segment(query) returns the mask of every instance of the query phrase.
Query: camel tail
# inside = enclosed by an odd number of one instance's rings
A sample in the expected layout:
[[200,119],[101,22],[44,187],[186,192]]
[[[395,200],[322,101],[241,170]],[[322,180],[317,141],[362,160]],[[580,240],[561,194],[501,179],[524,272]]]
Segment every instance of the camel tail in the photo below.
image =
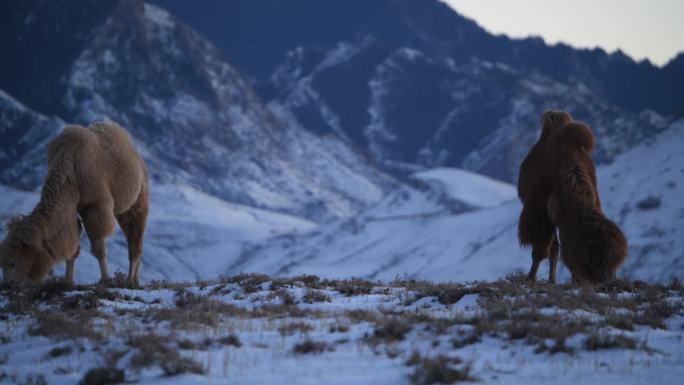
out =
[[575,146],[582,147],[588,152],[592,151],[595,147],[595,139],[593,133],[589,127],[581,123],[574,122],[565,125],[560,129],[559,134],[561,143]]
[[579,229],[580,235],[577,239],[585,244],[585,265],[590,273],[589,279],[596,282],[599,282],[609,278],[613,278],[616,270],[622,265],[626,257],[628,248],[626,239],[623,233],[618,226],[599,211],[593,208],[585,208],[580,214]]

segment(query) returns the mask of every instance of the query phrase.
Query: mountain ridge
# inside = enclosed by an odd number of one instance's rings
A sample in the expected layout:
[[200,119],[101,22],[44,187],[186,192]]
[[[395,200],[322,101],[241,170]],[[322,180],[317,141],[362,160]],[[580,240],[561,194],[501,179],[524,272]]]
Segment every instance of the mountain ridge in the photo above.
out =
[[[30,95],[61,95],[50,99],[52,106],[45,111],[56,111],[61,121],[87,124],[99,120],[115,120],[128,129],[150,166],[152,178],[169,183],[184,183],[230,201],[307,217],[318,221],[333,217],[350,216],[370,202],[376,200],[396,182],[392,178],[378,171],[356,150],[332,136],[313,134],[279,118],[263,103],[240,73],[227,62],[223,53],[165,10],[138,0],[119,0],[115,2],[90,2],[74,4],[69,2],[51,2],[46,11],[41,4],[27,3],[0,17],[14,21],[12,36],[28,36],[17,40],[6,37],[13,48],[29,51],[41,45],[46,37],[22,21],[34,19],[47,25],[78,24],[82,13],[98,7],[99,21],[66,32],[52,31],[50,40],[71,39],[73,34],[83,37],[65,60],[64,69],[46,74],[55,77],[22,99],[5,90],[29,110],[41,100]],[[36,165],[35,169],[21,172],[33,174],[30,184],[15,185],[22,188],[35,188],[40,178],[43,155],[37,150],[27,155],[34,159],[4,163],[1,175],[15,175],[14,165],[27,162]],[[9,66],[7,72],[18,85],[31,75],[32,63],[46,59],[38,56],[24,63],[25,71]],[[0,80],[0,89],[16,87],[6,78]],[[14,179],[7,177],[0,182],[14,184]]]
[[[405,175],[415,168],[448,167],[465,168],[509,182],[515,180],[517,171],[509,166],[522,160],[518,147],[530,147],[535,139],[538,116],[547,108],[565,109],[606,136],[599,146],[597,162],[607,162],[621,150],[665,129],[668,118],[677,114],[678,108],[684,105],[684,92],[676,84],[684,75],[684,69],[676,58],[661,69],[646,62],[636,62],[620,52],[609,54],[600,49],[578,50],[563,44],[548,46],[539,38],[514,39],[492,35],[438,0],[328,1],[296,0],[283,7],[273,0],[262,0],[206,3],[196,6],[175,0],[152,0],[157,4],[175,12],[224,51],[249,75],[249,79],[264,99],[287,110],[297,124],[315,133],[328,132],[348,139],[374,156],[380,165],[396,175]],[[491,135],[498,131],[518,132],[523,139],[508,137],[498,150],[506,155],[496,158],[490,149]],[[513,102],[531,91],[535,94],[522,101],[527,107],[523,111]],[[550,87],[560,91],[545,93],[533,91]],[[479,161],[484,152],[491,159]]]

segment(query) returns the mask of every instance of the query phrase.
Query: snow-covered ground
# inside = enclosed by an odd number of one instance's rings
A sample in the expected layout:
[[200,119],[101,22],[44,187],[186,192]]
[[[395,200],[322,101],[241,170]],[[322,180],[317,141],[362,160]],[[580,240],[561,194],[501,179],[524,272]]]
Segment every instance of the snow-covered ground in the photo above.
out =
[[[433,188],[426,190],[402,188],[357,217],[325,224],[307,235],[287,236],[264,243],[256,243],[244,253],[233,271],[252,271],[273,274],[315,274],[334,278],[354,276],[384,279],[402,276],[436,280],[461,281],[475,279],[493,280],[512,272],[526,271],[530,264],[530,251],[518,246],[516,227],[521,205],[515,197],[514,188],[458,170],[440,169],[417,173],[419,178],[437,183],[451,198],[484,207],[476,211],[454,212],[445,205]],[[621,226],[629,242],[629,255],[618,275],[652,281],[664,281],[673,277],[684,278],[684,199],[684,152],[684,121],[679,121],[664,132],[615,158],[612,164],[598,168],[598,183],[604,210],[608,216]],[[568,272],[561,267],[560,279],[568,278]],[[539,277],[547,275],[545,263]]]
[[156,284],[137,290],[91,286],[64,287],[54,282],[40,289],[0,287],[0,314],[3,318],[0,334],[0,383],[72,385],[99,372],[100,380],[83,384],[104,384],[103,373],[120,382],[150,384],[192,383],[197,384],[303,384],[419,384],[450,383],[459,378],[491,384],[659,383],[679,384],[684,370],[682,285],[656,286],[626,282],[589,288],[524,284],[518,277],[491,283],[446,284],[410,281],[375,283],[364,281],[323,281],[311,276],[278,280],[263,276],[240,276],[193,284]]

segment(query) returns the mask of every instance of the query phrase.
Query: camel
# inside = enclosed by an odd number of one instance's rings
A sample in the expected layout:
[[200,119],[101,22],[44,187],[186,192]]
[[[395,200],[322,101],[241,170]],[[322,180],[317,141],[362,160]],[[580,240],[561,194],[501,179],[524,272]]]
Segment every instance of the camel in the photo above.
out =
[[594,136],[589,127],[581,123],[573,121],[570,115],[561,111],[548,111],[542,117],[543,131],[539,141],[534,146],[521,166],[518,189],[523,205],[519,223],[519,238],[521,245],[532,245],[532,265],[527,279],[534,282],[540,262],[548,256],[550,260],[549,282],[555,282],[556,264],[559,247],[556,228],[559,234],[563,261],[570,271],[575,282],[602,282],[615,277],[616,270],[623,263],[627,253],[627,242],[621,230],[602,213],[600,199],[598,194],[595,168],[590,156],[595,144]]
[[74,264],[79,252],[81,221],[91,245],[91,252],[98,260],[102,283],[109,279],[105,239],[114,232],[113,215],[116,219],[128,243],[129,263],[128,283],[138,286],[143,239],[149,204],[148,176],[144,162],[133,146],[131,139],[125,130],[114,122],[99,122],[86,128],[76,125],[67,126],[49,145],[47,151],[48,169],[41,193],[40,201],[29,215],[14,217],[8,224],[6,237],[0,244],[0,262],[5,280],[42,282],[56,263],[66,261],[64,281],[73,283]]
[[542,131],[540,137],[521,164],[518,177],[518,195],[523,205],[518,224],[518,236],[521,246],[532,246],[532,265],[526,279],[534,282],[540,265],[544,259],[549,258],[550,264],[548,283],[555,283],[557,265],[559,249],[559,245],[554,224],[550,222],[547,207],[547,202],[551,193],[550,185],[539,182],[542,167],[544,163],[545,148],[553,131],[566,123],[574,121],[569,113],[562,111],[546,111],[541,117]]

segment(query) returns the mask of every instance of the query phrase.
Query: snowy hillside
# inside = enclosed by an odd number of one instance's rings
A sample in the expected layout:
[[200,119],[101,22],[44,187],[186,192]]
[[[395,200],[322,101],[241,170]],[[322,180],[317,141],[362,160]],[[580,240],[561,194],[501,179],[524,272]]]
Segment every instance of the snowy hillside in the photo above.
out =
[[[520,207],[513,186],[461,170],[451,169],[433,169],[414,174],[421,183],[400,187],[361,214],[351,219],[333,221],[319,226],[300,218],[226,202],[184,185],[153,185],[151,214],[143,257],[142,280],[162,279],[187,281],[243,272],[256,272],[277,275],[314,274],[330,278],[358,276],[375,279],[391,279],[399,276],[443,281],[494,280],[512,272],[528,271],[531,251],[518,247],[516,228]],[[684,155],[680,152],[684,142],[684,122],[678,122],[664,133],[617,157],[612,165],[598,167],[599,185],[604,211],[623,228],[629,242],[629,255],[618,275],[652,281],[662,281],[674,277],[684,278],[684,202],[680,199],[684,185]],[[0,204],[0,219],[4,224],[10,215],[29,212],[38,198],[36,194],[21,192],[4,187]],[[95,282],[99,277],[97,263],[88,250],[87,239],[83,237],[83,249],[77,265],[76,279],[80,282]],[[109,243],[111,271],[128,271],[124,238],[118,233]],[[569,278],[567,271],[562,267],[558,275],[561,280]],[[545,277],[547,265],[543,264],[539,277]],[[64,266],[58,266],[55,274],[61,274]]]
[[435,189],[443,189],[453,198],[475,207],[488,207],[497,205],[517,197],[517,192],[514,186],[487,177],[463,170],[446,168],[437,168],[413,174],[418,178],[433,184]]
[[[142,260],[141,277],[142,281],[161,280],[190,281],[209,278],[228,273],[228,267],[239,257],[243,241],[260,242],[267,238],[283,234],[290,234],[313,230],[317,225],[304,219],[223,201],[200,191],[183,185],[166,185],[152,184],[151,189],[151,204]],[[4,225],[12,215],[29,213],[39,198],[38,194],[19,191],[0,185],[0,221],[3,225],[0,236],[4,237]],[[81,254],[76,263],[75,278],[77,282],[88,283],[97,282],[100,277],[97,261],[90,253],[87,237],[83,234],[81,240]],[[122,233],[117,226],[116,235],[108,240],[110,272],[128,272],[127,247]],[[65,267],[63,263],[56,266],[54,273],[61,277]]]
[[40,114],[28,108],[0,89],[0,151],[0,183],[9,184],[19,188],[30,189],[41,183],[44,172],[46,160],[45,150],[49,142],[65,124],[61,119]]
[[[306,217],[316,221],[352,215],[381,198],[395,183],[393,179],[379,171],[359,152],[332,135],[316,135],[278,116],[261,101],[242,74],[227,61],[223,53],[194,31],[162,9],[139,0],[124,1],[82,3],[83,10],[68,1],[50,3],[53,9],[29,2],[0,17],[15,38],[8,38],[7,45],[18,52],[37,50],[41,54],[21,56],[26,61],[6,68],[15,76],[0,85],[7,93],[0,93],[0,132],[7,135],[0,147],[0,183],[24,189],[36,189],[44,172],[44,149],[47,142],[63,122],[87,125],[94,121],[112,119],[128,129],[149,165],[152,177],[159,182],[186,184],[229,201]],[[36,75],[25,69],[38,68],[46,59],[41,47],[47,42],[57,44],[61,35],[71,49],[59,54],[60,65],[39,75],[48,79],[25,92],[22,83],[29,84]],[[83,22],[85,8],[97,22]],[[45,29],[31,29],[32,24],[45,25]],[[45,98],[45,94],[59,94],[58,98]],[[23,95],[19,99],[12,90]]]
[[[518,200],[514,199],[474,211],[456,212],[448,208],[429,190],[404,189],[396,192],[363,214],[350,220],[331,222],[304,236],[286,236],[266,244],[256,244],[245,252],[233,271],[255,271],[281,275],[310,273],[328,277],[355,276],[384,279],[402,276],[444,281],[448,280],[495,279],[512,272],[528,271],[530,263],[530,250],[518,247],[516,227],[520,208]],[[598,168],[599,189],[606,214],[623,228],[629,242],[629,255],[618,275],[661,282],[672,277],[684,278],[684,199],[684,152],[684,122],[680,121],[665,132],[615,158],[612,164]],[[464,190],[466,195],[475,190],[480,198],[501,191],[500,185],[487,182]],[[449,184],[456,186],[466,186],[474,180],[461,172],[452,171]],[[445,176],[444,169],[418,174],[423,176],[434,174]],[[567,271],[560,269],[561,280],[568,277]],[[546,276],[546,270],[541,270],[540,277]],[[512,186],[507,189],[513,198]]]

